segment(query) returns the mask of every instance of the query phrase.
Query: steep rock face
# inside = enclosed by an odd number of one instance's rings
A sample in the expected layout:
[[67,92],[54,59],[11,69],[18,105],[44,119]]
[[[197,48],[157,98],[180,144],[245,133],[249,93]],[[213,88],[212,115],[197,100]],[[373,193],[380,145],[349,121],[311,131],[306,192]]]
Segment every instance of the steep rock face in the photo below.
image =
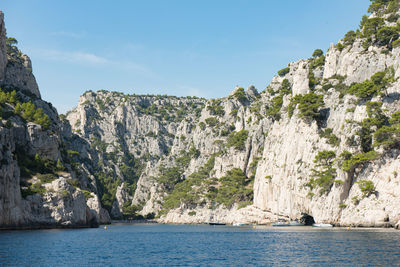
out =
[[35,97],[40,98],[40,94],[39,89],[34,76],[32,72],[32,66],[30,58],[26,55],[21,53],[14,45],[10,45],[6,44],[6,30],[4,20],[4,13],[0,10],[0,86],[3,88],[17,88],[29,94],[33,94]]
[[12,53],[8,55],[7,65],[5,71],[5,77],[2,83],[3,88],[17,88],[28,93],[32,94],[40,99],[40,94],[39,89],[34,76],[32,73],[32,67],[30,59],[27,55],[23,54],[21,56],[17,56]]
[[20,172],[17,163],[13,158],[12,152],[15,151],[15,142],[13,142],[15,135],[20,135],[16,132],[21,132],[19,128],[5,129],[7,128],[1,128],[0,133],[0,138],[2,146],[2,153],[0,153],[1,166],[0,173],[0,215],[0,225],[11,225],[16,223],[23,222],[23,214],[21,202],[22,202],[20,190],[20,185],[19,176]]
[[[324,68],[323,78],[329,78],[335,75],[338,75],[346,77],[346,84],[350,84],[354,82],[358,83],[367,79],[377,72],[382,71],[391,66],[397,66],[399,62],[399,50],[397,49],[388,54],[382,53],[382,48],[370,46],[366,52],[362,45],[362,41],[357,39],[351,47],[346,48],[341,51],[335,48],[332,43],[326,55],[326,62]],[[398,77],[400,73],[396,73],[396,77]]]
[[62,145],[63,140],[60,134],[61,126],[57,112],[50,104],[40,99],[40,93],[31,69],[31,63],[29,58],[21,53],[15,45],[6,44],[6,36],[3,13],[0,11],[0,93],[2,98],[0,106],[0,228],[81,227],[95,226],[100,223],[111,222],[108,214],[101,206],[99,199],[95,193],[83,190],[89,182],[80,184],[73,182],[80,178],[85,181],[85,177],[79,177],[79,171],[73,170],[73,163],[64,155],[66,150]]
[[[168,153],[174,155],[189,147],[190,143],[180,139],[181,135],[185,139],[193,130],[191,121],[196,120],[195,109],[203,106],[205,101],[201,99],[181,99],[173,97],[155,96],[125,96],[119,93],[102,91],[97,93],[87,92],[81,97],[78,107],[67,114],[67,118],[75,134],[85,140],[88,145],[75,147],[83,162],[87,162],[88,175],[94,175],[100,183],[111,178],[120,181],[107,188],[100,188],[101,193],[110,196],[109,210],[115,219],[123,216],[123,205],[131,202],[135,205],[142,206],[144,215],[158,211],[160,206],[157,202],[161,200],[158,184],[154,181],[154,177],[158,176],[158,170],[161,165],[171,166],[171,159],[164,159]],[[186,115],[184,119],[177,114],[185,110]],[[141,189],[131,191],[137,187]],[[154,201],[147,201],[150,197]],[[156,116],[153,112],[159,112]]]
[[[246,91],[237,87],[228,97],[215,100],[198,100],[196,112],[188,107],[192,99],[155,96],[131,96],[107,92],[87,92],[81,98],[78,106],[66,116],[74,132],[92,146],[90,152],[86,153],[86,148],[79,152],[89,158],[96,159],[95,163],[103,172],[107,170],[116,184],[109,189],[113,210],[117,216],[127,216],[129,207],[134,207],[141,215],[158,214],[161,222],[186,223],[197,223],[206,221],[267,223],[282,218],[288,219],[301,218],[304,214],[313,216],[316,222],[324,222],[339,225],[396,226],[400,218],[399,173],[399,146],[394,135],[399,102],[400,48],[392,43],[384,44],[376,36],[368,37],[366,30],[361,29],[361,33],[350,33],[335,46],[331,45],[326,54],[288,64],[288,68],[273,78],[271,84],[260,95],[252,86]],[[122,158],[130,154],[140,169],[129,169],[137,176],[130,180],[125,176]],[[386,21],[389,15],[385,15],[381,27],[396,25]],[[168,118],[177,118],[183,106],[185,117],[177,120]],[[235,181],[236,191],[228,186]],[[103,151],[98,158],[100,146]]]
[[6,30],[4,22],[4,16],[3,12],[0,11],[0,83],[4,80],[5,76],[5,71],[7,63],[6,43],[6,37],[5,39],[6,34]]

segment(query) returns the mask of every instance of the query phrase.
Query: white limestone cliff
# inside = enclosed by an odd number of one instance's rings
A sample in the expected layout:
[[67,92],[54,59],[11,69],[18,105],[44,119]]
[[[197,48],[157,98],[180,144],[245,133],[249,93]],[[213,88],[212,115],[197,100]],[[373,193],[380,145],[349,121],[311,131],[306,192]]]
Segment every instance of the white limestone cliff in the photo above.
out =
[[[0,10],[0,88],[10,91],[15,90],[18,101],[22,102],[32,102],[37,109],[41,108],[50,121],[49,129],[45,129],[37,123],[28,122],[15,112],[16,103],[6,103],[1,106],[0,129],[0,229],[12,228],[71,227],[83,227],[96,226],[100,223],[109,223],[110,219],[107,212],[102,208],[98,197],[94,192],[92,197],[86,200],[82,190],[70,185],[69,182],[79,177],[71,167],[67,167],[64,171],[51,175],[51,181],[41,181],[38,173],[33,173],[28,177],[22,175],[22,168],[32,168],[25,160],[32,160],[36,157],[47,162],[60,162],[61,165],[64,160],[62,156],[62,145],[63,139],[60,133],[61,127],[57,112],[51,105],[40,98],[40,93],[35,78],[32,73],[32,67],[29,57],[21,53],[16,46],[6,46],[6,33],[4,21],[4,15]],[[35,187],[42,190],[42,194],[29,192]],[[80,178],[84,181],[87,178]],[[21,194],[24,191],[26,195]]]

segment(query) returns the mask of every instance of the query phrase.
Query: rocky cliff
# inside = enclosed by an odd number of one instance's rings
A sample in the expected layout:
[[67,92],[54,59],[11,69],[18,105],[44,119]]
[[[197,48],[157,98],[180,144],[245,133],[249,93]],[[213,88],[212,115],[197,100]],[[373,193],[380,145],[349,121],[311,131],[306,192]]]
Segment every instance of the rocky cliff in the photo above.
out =
[[369,17],[364,16],[358,31],[350,31],[336,45],[332,44],[325,54],[318,48],[309,59],[291,63],[277,74],[268,87],[260,93],[252,86],[247,89],[236,88],[229,97],[212,100],[158,96],[125,95],[114,92],[86,92],[81,98],[77,107],[66,115],[74,133],[91,145],[77,150],[90,176],[90,169],[96,169],[95,179],[104,186],[100,193],[113,217],[140,215],[147,216],[158,215],[161,222],[196,223],[208,221],[268,223],[279,218],[294,219],[311,215],[316,222],[332,223],[336,225],[393,226],[400,221],[399,134],[399,79],[400,74],[399,7],[398,1],[375,1],[371,4]]
[[7,38],[4,22],[4,14],[0,12],[0,143],[0,228],[65,227],[82,227],[93,226],[110,221],[107,212],[102,209],[99,199],[95,192],[91,192],[78,183],[79,173],[73,170],[73,160],[69,159],[66,150],[62,145],[63,141],[61,125],[57,112],[50,104],[41,99],[37,84],[33,75],[30,59],[16,47],[17,41],[13,38]]
[[29,86],[34,82],[29,59],[21,54],[11,39],[0,38],[0,51],[6,51],[6,59],[0,57],[0,80],[5,88],[1,134],[3,148],[1,156],[1,204],[3,225],[42,223],[84,225],[106,220],[108,213],[114,218],[157,218],[162,223],[197,223],[210,221],[232,223],[267,223],[281,219],[304,219],[344,226],[400,226],[400,107],[400,50],[399,1],[376,1],[369,8],[370,16],[362,18],[359,29],[346,33],[345,37],[325,52],[317,48],[310,58],[291,63],[275,76],[265,90],[258,92],[252,85],[246,90],[237,86],[228,97],[208,100],[194,97],[177,97],[157,95],[130,95],[109,91],[87,92],[82,95],[77,107],[58,119],[56,111],[47,103],[41,100],[37,86]]

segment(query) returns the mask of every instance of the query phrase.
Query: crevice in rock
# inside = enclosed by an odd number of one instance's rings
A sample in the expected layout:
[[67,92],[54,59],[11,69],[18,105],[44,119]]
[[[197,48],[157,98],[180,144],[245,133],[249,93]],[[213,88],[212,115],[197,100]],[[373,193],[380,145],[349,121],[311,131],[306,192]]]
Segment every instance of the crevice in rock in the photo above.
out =
[[252,142],[250,142],[248,151],[246,156],[244,168],[244,173],[248,174],[247,173],[248,165],[249,165],[249,161],[251,156],[252,149],[253,145],[252,147]]

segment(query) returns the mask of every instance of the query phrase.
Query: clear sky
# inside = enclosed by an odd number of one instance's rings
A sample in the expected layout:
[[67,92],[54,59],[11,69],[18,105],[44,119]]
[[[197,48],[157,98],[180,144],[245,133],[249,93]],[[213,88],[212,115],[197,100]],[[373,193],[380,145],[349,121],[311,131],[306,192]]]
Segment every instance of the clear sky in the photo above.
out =
[[0,9],[4,12],[8,35],[16,38],[19,42],[19,48],[32,58],[33,68],[43,99],[51,102],[62,114],[76,105],[80,95],[85,91],[103,89],[133,94],[162,94],[182,96],[193,95],[209,98],[227,96],[237,84],[245,88],[254,84],[259,91],[263,91],[278,70],[285,67],[289,62],[310,57],[315,48],[327,49],[332,41],[336,43],[349,30],[357,28],[360,20],[370,4],[370,0],[288,0],[284,1],[260,0],[148,0],[144,1],[60,0],[1,0]]

